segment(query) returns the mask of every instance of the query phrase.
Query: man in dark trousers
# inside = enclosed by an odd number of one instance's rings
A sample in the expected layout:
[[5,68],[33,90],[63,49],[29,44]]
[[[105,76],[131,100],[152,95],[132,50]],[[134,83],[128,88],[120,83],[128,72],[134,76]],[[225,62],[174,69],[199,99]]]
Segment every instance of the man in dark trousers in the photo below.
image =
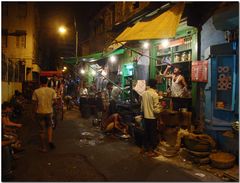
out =
[[156,148],[157,132],[157,120],[155,116],[156,114],[160,113],[162,108],[159,102],[159,97],[156,91],[156,87],[157,81],[154,79],[150,79],[148,83],[148,88],[142,95],[142,101],[141,106],[144,117],[144,149],[141,151],[143,152],[145,151],[149,157],[155,157],[159,155],[153,151]]

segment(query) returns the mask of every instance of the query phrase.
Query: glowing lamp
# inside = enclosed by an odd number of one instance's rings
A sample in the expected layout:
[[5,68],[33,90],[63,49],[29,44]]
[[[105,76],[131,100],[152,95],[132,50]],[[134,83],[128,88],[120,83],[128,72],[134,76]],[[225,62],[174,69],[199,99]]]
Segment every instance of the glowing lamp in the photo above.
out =
[[148,49],[150,45],[149,42],[144,42],[143,44],[143,48],[146,49]]
[[110,59],[111,63],[115,63],[117,59],[116,58],[115,56],[111,56]]
[[170,40],[166,39],[161,42],[163,43],[161,43],[164,48],[167,48],[169,45],[169,41]]

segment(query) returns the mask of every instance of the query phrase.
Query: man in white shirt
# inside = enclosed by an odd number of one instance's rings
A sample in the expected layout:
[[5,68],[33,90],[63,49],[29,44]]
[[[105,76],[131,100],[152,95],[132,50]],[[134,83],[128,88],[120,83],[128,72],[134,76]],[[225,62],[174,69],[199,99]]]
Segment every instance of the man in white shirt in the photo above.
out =
[[159,97],[155,89],[156,89],[156,87],[157,81],[154,79],[150,79],[148,83],[149,88],[142,94],[142,101],[141,105],[142,111],[144,115],[144,126],[145,130],[144,141],[144,149],[147,153],[148,156],[153,157],[158,155],[154,152],[155,147],[156,149],[157,133],[157,121],[155,115],[156,114],[160,113],[162,108],[159,102]]
[[53,133],[52,123],[53,105],[56,99],[56,93],[54,89],[47,87],[47,81],[48,81],[47,77],[41,77],[40,80],[41,87],[35,90],[34,90],[33,94],[32,99],[35,103],[36,107],[36,118],[40,125],[40,133],[42,148],[41,146],[41,151],[43,152],[47,152],[47,149],[45,141],[46,139],[45,135],[46,131],[46,126],[48,130],[48,143],[50,148],[54,150],[55,146],[52,141]]

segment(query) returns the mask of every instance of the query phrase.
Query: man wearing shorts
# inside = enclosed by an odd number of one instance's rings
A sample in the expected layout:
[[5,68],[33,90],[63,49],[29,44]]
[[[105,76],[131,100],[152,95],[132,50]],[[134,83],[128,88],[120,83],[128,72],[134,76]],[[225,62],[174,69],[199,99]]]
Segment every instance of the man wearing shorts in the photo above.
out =
[[55,146],[52,141],[53,133],[52,123],[53,105],[56,99],[56,93],[54,89],[47,87],[47,83],[48,81],[47,77],[41,77],[40,80],[41,87],[33,91],[32,100],[35,102],[36,106],[36,119],[40,126],[40,130],[41,146],[42,146],[40,150],[43,152],[47,152],[46,139],[46,130],[47,128],[48,140],[48,144],[50,149],[54,149],[56,147]]

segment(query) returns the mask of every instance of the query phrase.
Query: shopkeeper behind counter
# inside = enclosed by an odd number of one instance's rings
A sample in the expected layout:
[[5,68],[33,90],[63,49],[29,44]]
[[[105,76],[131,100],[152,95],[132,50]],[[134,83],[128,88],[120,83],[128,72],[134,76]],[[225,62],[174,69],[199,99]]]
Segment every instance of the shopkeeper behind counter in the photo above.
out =
[[171,78],[172,79],[171,84],[171,96],[174,97],[184,97],[188,95],[187,84],[184,77],[181,74],[181,69],[179,67],[175,66],[172,74],[168,74],[168,72],[171,67],[172,66],[168,65],[167,66],[163,74],[163,76],[167,78]]

